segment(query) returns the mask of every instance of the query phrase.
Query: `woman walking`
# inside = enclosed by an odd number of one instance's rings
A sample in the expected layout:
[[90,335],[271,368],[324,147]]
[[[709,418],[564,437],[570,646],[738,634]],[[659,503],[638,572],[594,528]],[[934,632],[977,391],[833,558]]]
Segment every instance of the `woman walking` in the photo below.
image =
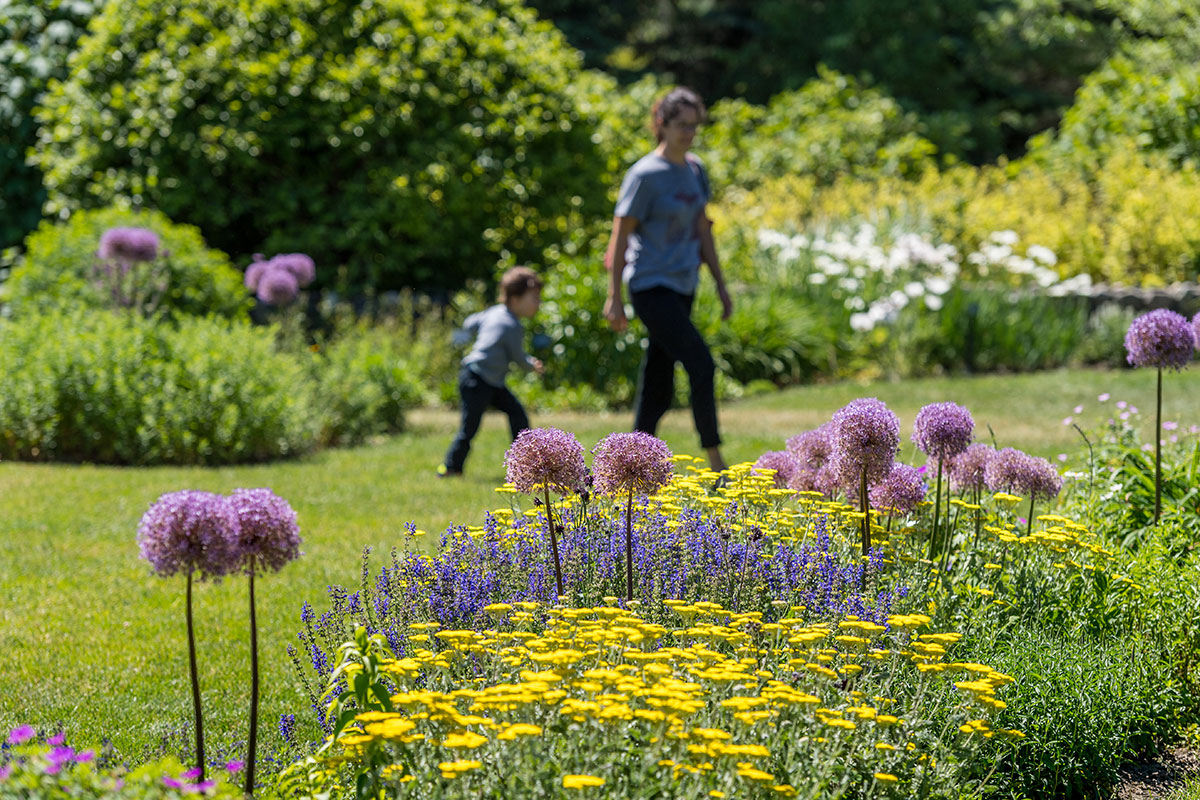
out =
[[652,108],[652,127],[658,143],[654,150],[635,163],[624,176],[615,211],[613,229],[604,260],[610,272],[604,314],[614,331],[624,331],[628,324],[624,308],[622,283],[628,283],[632,308],[648,329],[649,343],[640,369],[634,429],[654,434],[674,395],[674,370],[676,362],[682,363],[688,375],[694,422],[712,469],[719,471],[727,467],[721,455],[714,386],[714,363],[707,345],[690,318],[701,262],[707,264],[715,282],[725,321],[732,315],[732,303],[720,268],[705,207],[711,194],[708,178],[701,161],[689,152],[697,129],[706,116],[702,99],[690,89],[677,87],[658,100]]

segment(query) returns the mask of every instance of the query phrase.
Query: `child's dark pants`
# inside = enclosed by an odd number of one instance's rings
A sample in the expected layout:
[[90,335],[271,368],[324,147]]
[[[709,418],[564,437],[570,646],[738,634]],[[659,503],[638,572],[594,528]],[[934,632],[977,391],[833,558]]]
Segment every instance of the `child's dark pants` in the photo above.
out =
[[471,445],[471,441],[478,431],[483,414],[489,407],[498,409],[508,416],[511,434],[514,439],[523,430],[529,427],[529,418],[517,398],[504,386],[497,387],[488,383],[468,367],[464,366],[460,371],[458,387],[461,403],[461,419],[460,428],[445,457],[445,465],[448,471],[461,472]]

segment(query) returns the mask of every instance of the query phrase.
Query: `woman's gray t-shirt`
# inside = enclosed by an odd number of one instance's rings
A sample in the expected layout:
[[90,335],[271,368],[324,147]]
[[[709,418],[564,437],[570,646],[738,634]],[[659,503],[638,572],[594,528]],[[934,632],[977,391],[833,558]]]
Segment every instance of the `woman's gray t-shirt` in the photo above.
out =
[[711,193],[701,161],[689,153],[685,164],[677,164],[652,151],[635,163],[624,176],[614,216],[634,218],[639,223],[628,240],[624,278],[632,292],[658,287],[666,287],[686,295],[694,294],[697,285],[700,261],[700,243],[697,224]]

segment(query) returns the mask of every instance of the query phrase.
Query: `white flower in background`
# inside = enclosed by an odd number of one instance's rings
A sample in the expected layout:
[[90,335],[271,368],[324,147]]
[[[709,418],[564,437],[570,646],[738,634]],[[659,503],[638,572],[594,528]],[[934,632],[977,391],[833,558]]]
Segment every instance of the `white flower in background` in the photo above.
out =
[[866,307],[866,302],[860,295],[854,295],[846,299],[844,306],[847,310],[856,311],[863,311]]
[[997,244],[1007,246],[1015,245],[1019,240],[1019,235],[1014,231],[1008,230],[994,232],[989,236],[989,240]]
[[903,291],[909,298],[915,298],[924,294],[925,288],[924,284],[918,281],[910,281],[903,287]]
[[936,311],[940,310],[944,304],[942,297],[932,294],[924,296],[924,303],[929,310]]
[[899,289],[891,293],[888,298],[892,306],[893,306],[898,310],[903,308],[909,303],[909,296]]
[[851,327],[854,331],[863,332],[870,331],[875,327],[876,323],[869,313],[856,313],[851,315],[849,322]]
[[867,267],[861,265],[857,265],[851,269],[851,274],[856,278],[861,279],[865,278],[868,273]]
[[850,292],[854,292],[858,290],[861,282],[851,277],[843,277],[838,280],[837,284],[839,288]]
[[1042,267],[1037,267],[1034,272],[1034,278],[1040,287],[1045,288],[1051,287],[1058,282],[1058,276],[1056,272]]
[[1057,258],[1054,252],[1043,246],[1035,244],[1029,246],[1026,251],[1026,256],[1048,266],[1053,266],[1057,264]]
[[947,293],[952,286],[951,281],[943,277],[931,277],[926,279],[924,286],[927,292],[936,295],[942,295]]
[[820,272],[813,272],[808,277],[808,282],[814,285],[822,285],[826,283],[828,279],[826,275]]

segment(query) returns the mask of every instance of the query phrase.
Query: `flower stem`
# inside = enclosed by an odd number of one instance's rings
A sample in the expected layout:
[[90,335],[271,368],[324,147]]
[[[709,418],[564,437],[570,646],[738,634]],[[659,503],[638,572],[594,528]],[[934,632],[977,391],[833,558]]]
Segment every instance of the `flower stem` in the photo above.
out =
[[1161,426],[1162,404],[1162,368],[1158,367],[1157,374],[1156,425],[1155,430],[1155,506],[1154,525],[1158,525],[1161,513]]
[[550,536],[552,553],[556,582],[557,593],[556,597],[564,595],[564,590],[559,557],[555,524],[550,500],[549,487],[544,485],[544,498]]
[[254,556],[251,554],[249,561],[249,596],[251,675],[251,695],[248,752],[246,767],[245,795],[249,798],[253,794],[256,756],[256,747],[258,716],[259,680],[256,613],[255,592],[255,569]]
[[1027,523],[1027,531],[1026,535],[1027,537],[1031,535],[1035,495],[1031,492]]
[[863,557],[869,556],[871,540],[870,533],[870,528],[868,488],[866,471],[864,469],[861,474],[860,485],[860,508],[863,514],[862,529],[862,553]]
[[198,677],[193,618],[193,605],[192,598],[193,574],[190,569],[187,574],[186,595],[186,618],[189,653],[189,660],[195,723],[196,758],[199,771],[199,777],[198,782],[204,782],[206,762],[205,758],[201,701]]
[[928,557],[932,563],[938,551],[938,531],[940,518],[942,464],[942,459],[938,458],[935,488],[935,509],[933,517],[933,524],[930,539],[930,544]]
[[633,490],[630,489],[627,505],[626,524],[625,528],[626,548],[626,568],[627,600],[633,601],[633,551],[632,528],[632,516]]

